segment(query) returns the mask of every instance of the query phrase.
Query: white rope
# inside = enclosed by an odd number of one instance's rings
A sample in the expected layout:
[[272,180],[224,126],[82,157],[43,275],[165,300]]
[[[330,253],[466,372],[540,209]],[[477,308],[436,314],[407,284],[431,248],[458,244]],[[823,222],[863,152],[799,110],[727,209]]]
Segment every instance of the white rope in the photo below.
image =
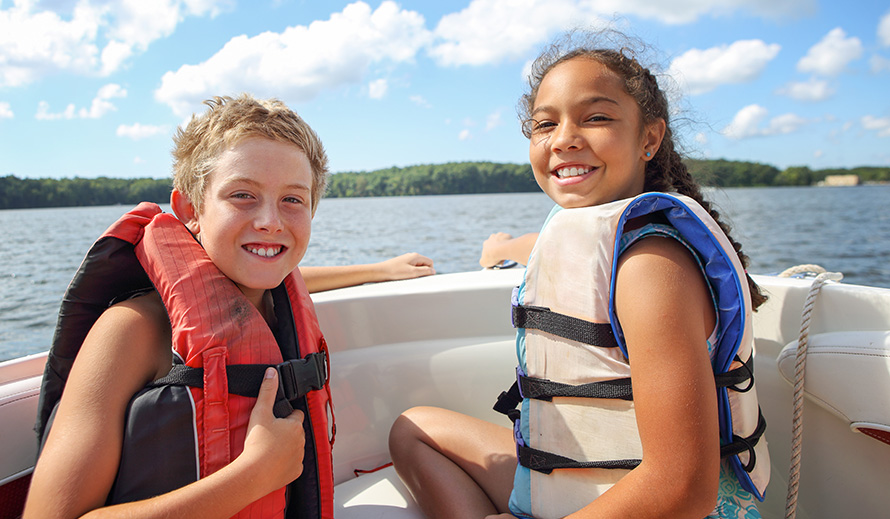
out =
[[814,272],[813,266],[821,270],[813,282],[802,310],[800,333],[796,352],[795,377],[793,396],[791,455],[788,489],[786,500],[786,519],[794,519],[796,512],[800,473],[802,434],[802,415],[806,358],[808,345],[808,332],[812,310],[816,299],[823,285],[829,281],[840,281],[844,276],[840,273],[831,273],[822,268],[815,265],[803,265],[786,270],[783,274],[792,270],[796,273],[803,272]]
[[804,264],[791,267],[778,274],[778,277],[791,277],[797,274],[808,273],[818,274],[825,273],[826,269],[818,265],[812,264]]

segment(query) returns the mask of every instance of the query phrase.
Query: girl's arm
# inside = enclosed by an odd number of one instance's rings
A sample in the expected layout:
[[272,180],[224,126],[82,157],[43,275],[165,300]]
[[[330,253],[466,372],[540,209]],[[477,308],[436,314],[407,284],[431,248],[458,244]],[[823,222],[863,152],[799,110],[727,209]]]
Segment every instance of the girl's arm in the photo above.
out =
[[716,503],[719,475],[719,438],[716,391],[706,343],[715,325],[713,305],[705,280],[690,253],[676,240],[652,237],[633,245],[620,259],[617,275],[615,301],[617,315],[625,334],[629,356],[637,422],[643,450],[642,463],[591,504],[570,517],[644,517],[700,518],[710,514]]
[[483,242],[482,251],[479,262],[483,268],[490,268],[506,260],[511,260],[523,265],[527,265],[529,256],[538,237],[538,233],[528,233],[515,238],[505,232],[492,233],[487,240]]
[[435,274],[433,266],[433,260],[418,253],[408,253],[377,263],[356,265],[323,267],[301,266],[300,271],[310,293],[318,292],[373,282],[389,281],[415,278]]
[[[294,479],[302,469],[303,438],[302,415],[297,413],[283,420],[274,420],[269,403],[267,414],[259,404],[252,415],[244,452],[228,466],[211,476],[178,490],[150,500],[103,508],[118,469],[122,442],[125,411],[130,398],[148,382],[167,373],[171,365],[170,332],[166,315],[156,293],[121,303],[106,310],[90,331],[73,366],[50,433],[34,472],[25,511],[25,518],[70,518],[83,516],[196,517],[228,517],[258,498]],[[277,388],[277,378],[265,383]],[[290,458],[292,466],[281,467]]]

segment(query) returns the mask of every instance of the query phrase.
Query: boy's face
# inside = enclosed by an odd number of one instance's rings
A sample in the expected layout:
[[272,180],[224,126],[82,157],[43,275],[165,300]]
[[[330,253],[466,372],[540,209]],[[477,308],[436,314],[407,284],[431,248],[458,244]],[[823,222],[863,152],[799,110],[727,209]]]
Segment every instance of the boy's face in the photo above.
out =
[[311,231],[311,206],[312,170],[306,155],[296,145],[260,137],[249,137],[222,152],[208,180],[202,211],[185,224],[197,236],[213,262],[222,272],[234,281],[249,299],[258,305],[265,290],[276,287],[299,263],[306,251]]

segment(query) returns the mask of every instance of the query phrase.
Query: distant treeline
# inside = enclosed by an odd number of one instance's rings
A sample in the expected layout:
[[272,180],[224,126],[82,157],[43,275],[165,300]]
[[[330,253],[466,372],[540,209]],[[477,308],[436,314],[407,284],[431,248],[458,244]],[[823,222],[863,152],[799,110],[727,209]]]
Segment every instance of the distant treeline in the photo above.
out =
[[[395,167],[368,172],[344,172],[331,175],[326,197],[353,197],[524,192],[534,192],[539,190],[528,164],[480,162],[456,162],[433,165],[422,165],[399,168]],[[144,201],[168,203],[171,186],[171,179],[123,179],[102,177],[91,179],[23,179],[9,175],[0,178],[0,209],[128,204]],[[862,182],[890,182],[890,167],[860,167],[848,169],[811,170],[807,167],[792,167],[782,170],[770,165],[750,162],[719,160],[686,160],[691,173],[702,185],[724,187],[782,186],[803,186],[815,184],[829,175],[858,175]]]
[[159,203],[169,203],[172,182],[171,178],[159,179],[125,179],[101,177],[88,179],[84,178],[62,179],[23,179],[9,175],[0,178],[0,209],[57,207],[94,206],[122,204],[136,204],[142,201],[149,201]]

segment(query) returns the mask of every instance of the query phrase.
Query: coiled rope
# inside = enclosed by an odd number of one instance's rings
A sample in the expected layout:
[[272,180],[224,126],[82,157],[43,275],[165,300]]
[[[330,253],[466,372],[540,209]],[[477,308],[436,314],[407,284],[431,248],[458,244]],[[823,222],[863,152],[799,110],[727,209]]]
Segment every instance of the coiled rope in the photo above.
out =
[[785,518],[794,519],[796,513],[800,474],[802,435],[802,417],[805,371],[811,313],[817,297],[825,283],[831,281],[837,282],[843,280],[843,274],[828,272],[823,268],[817,265],[800,265],[788,269],[781,273],[778,277],[790,277],[797,274],[806,273],[813,273],[817,274],[811,286],[802,311],[800,331],[796,353],[794,390],[793,397],[791,456]]

